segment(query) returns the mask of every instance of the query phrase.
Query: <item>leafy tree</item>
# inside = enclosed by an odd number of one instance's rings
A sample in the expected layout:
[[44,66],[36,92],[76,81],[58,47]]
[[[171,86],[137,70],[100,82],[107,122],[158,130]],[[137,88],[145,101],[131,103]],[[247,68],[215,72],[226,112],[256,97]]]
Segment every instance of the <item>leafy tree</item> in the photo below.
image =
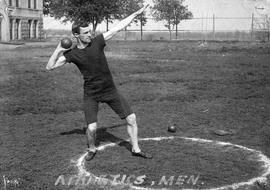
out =
[[[117,13],[119,14],[115,15],[115,18],[120,19],[122,19],[128,16],[133,13],[137,10],[138,10],[143,6],[144,0],[118,0],[118,4],[117,5],[119,8]],[[137,24],[140,22],[141,25],[144,26],[146,24],[147,20],[144,12],[140,17],[136,17],[133,21],[134,22]],[[125,40],[126,38],[126,32],[127,28],[125,28]]]
[[109,0],[111,1],[105,0],[44,0],[44,12],[45,14],[49,14],[57,19],[63,19],[64,23],[68,21],[75,22],[73,21],[80,22],[86,22],[90,24],[91,22],[94,32],[96,29],[98,24],[102,22],[104,19],[106,17],[119,9],[116,5],[117,0]]
[[155,19],[155,20],[160,21],[165,20],[165,28],[166,26],[169,30],[170,34],[170,40],[171,38],[171,34],[174,27],[175,25],[177,29],[177,25],[181,22],[181,20],[189,19],[193,17],[192,13],[189,10],[188,12],[188,7],[183,5],[184,0],[153,0],[154,4],[154,5],[152,8],[152,13]]
[[[117,5],[118,8],[117,15],[113,15],[118,19],[122,19],[128,16],[137,10],[138,10],[143,6],[144,0],[118,0]],[[145,15],[142,15],[142,17],[135,18],[134,21],[135,23],[139,23],[137,22],[142,21],[144,26],[146,24],[146,20]]]
[[[54,17],[57,19],[63,19],[64,23],[68,21],[73,22],[75,21],[80,22],[86,22],[92,25],[94,32],[96,29],[98,24],[99,24],[106,19],[107,23],[111,22],[115,19],[123,18],[129,14],[134,12],[139,9],[140,3],[144,0],[130,0],[126,1],[122,0],[44,0],[43,6],[45,11],[43,11],[45,15],[49,15]],[[126,3],[129,2],[129,4]]]
[[50,0],[43,0],[43,13],[44,15],[48,15],[49,14],[49,10]]

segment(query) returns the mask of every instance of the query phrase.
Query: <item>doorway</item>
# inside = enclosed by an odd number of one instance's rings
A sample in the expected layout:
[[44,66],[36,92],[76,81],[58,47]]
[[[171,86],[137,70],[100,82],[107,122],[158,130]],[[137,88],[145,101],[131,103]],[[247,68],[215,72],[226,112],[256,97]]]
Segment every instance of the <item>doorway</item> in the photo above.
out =
[[10,40],[13,40],[13,19],[10,19]]
[[32,32],[31,31],[31,26],[32,20],[28,20],[28,38],[29,38],[33,37],[31,35]]
[[16,30],[14,31],[16,31],[15,35],[15,39],[20,39],[20,21],[21,20],[17,19],[16,18],[15,25]]

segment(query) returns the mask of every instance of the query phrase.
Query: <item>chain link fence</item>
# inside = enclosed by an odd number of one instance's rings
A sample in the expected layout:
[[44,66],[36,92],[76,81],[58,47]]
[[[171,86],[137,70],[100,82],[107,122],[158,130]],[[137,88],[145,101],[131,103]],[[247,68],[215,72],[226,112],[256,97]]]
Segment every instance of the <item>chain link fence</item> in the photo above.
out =
[[[148,40],[152,41],[159,40],[194,40],[207,41],[211,40],[222,41],[251,41],[270,42],[270,20],[269,16],[255,17],[253,13],[250,17],[236,17],[232,18],[222,17],[217,17],[214,15],[199,18],[194,18],[187,20],[182,20],[180,24],[172,29],[171,34],[168,29],[164,26],[166,22],[157,21],[153,18],[147,18],[147,23],[143,26],[139,23],[131,25],[117,34],[114,38],[116,40]],[[45,30],[47,39],[60,38],[64,36],[72,36],[71,31],[55,30]],[[118,23],[120,21],[116,21],[113,23],[109,23],[107,29],[107,23],[102,23],[98,28],[98,33],[108,30]]]
[[160,21],[158,22],[151,18],[147,18],[147,22],[146,25],[142,26],[138,23],[130,26],[125,30],[122,31],[114,38],[120,40],[171,40],[192,40],[200,40],[205,41],[209,40],[228,41],[259,41],[270,42],[270,25],[268,16],[260,17],[255,17],[253,14],[249,17],[237,17],[233,18],[217,17],[214,15],[208,17],[194,18],[187,20],[183,20],[178,26],[173,28],[170,35],[168,28],[164,27],[165,23]]

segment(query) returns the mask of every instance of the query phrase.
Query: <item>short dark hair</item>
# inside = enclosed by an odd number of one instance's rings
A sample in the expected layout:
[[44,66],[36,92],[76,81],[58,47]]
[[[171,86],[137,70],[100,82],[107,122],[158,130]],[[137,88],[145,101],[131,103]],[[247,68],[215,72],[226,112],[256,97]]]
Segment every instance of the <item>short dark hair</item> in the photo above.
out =
[[74,22],[72,25],[72,33],[75,34],[75,33],[80,34],[80,27],[87,27],[90,25],[86,22]]

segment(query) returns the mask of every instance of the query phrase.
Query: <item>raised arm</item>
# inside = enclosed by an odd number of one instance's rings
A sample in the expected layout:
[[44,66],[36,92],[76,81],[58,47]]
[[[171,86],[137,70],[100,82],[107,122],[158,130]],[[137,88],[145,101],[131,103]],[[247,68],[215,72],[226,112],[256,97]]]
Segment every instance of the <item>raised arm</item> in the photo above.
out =
[[62,53],[68,50],[69,49],[66,49],[62,48],[60,42],[57,47],[51,56],[46,66],[47,71],[48,70],[51,70],[61,66],[67,63],[66,60],[67,59],[63,56],[60,56],[61,54]]
[[142,8],[139,10],[135,12],[126,18],[124,19],[114,27],[110,30],[104,33],[103,34],[105,40],[109,40],[111,38],[121,30],[128,26],[133,20],[136,16],[140,15],[149,5],[148,3],[147,5]]

